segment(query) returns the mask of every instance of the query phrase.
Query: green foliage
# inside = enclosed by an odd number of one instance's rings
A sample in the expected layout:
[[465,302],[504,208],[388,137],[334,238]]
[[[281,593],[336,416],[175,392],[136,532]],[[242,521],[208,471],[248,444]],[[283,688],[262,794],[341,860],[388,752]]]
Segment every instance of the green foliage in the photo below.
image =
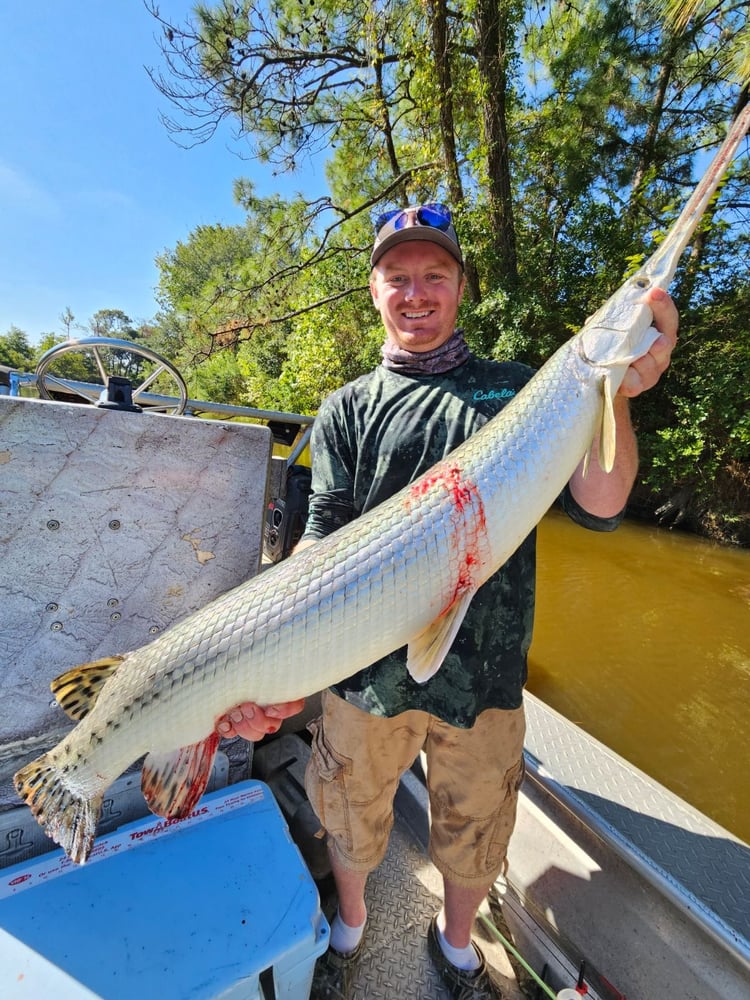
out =
[[134,328],[132,319],[119,309],[100,309],[91,318],[89,325],[92,336],[109,337],[132,341],[137,340],[139,336],[138,331]]
[[[241,349],[239,356],[240,367],[246,379],[248,404],[307,414],[315,413],[324,397],[346,382],[369,370],[379,361],[383,332],[368,296],[361,294],[331,305],[323,324],[320,316],[307,313],[298,317],[287,334],[258,331]],[[318,274],[318,294],[324,294],[326,282]]]
[[199,365],[193,368],[187,381],[190,398],[205,401],[217,401],[237,405],[245,404],[246,385],[242,370],[235,352],[223,351],[207,358]]
[[34,358],[34,351],[25,332],[12,325],[7,333],[0,336],[0,364],[22,371],[29,371],[33,369],[35,363]]
[[665,0],[664,7],[667,20],[678,30],[685,30],[692,19],[707,18],[714,32],[723,38],[722,53],[723,61],[738,81],[746,86],[750,83],[750,26],[743,4],[728,4],[716,5],[705,0]]
[[[311,7],[296,0],[280,0],[271,5],[224,1],[201,5],[186,27],[169,26],[164,47],[173,82],[160,76],[156,83],[184,117],[170,126],[193,140],[208,138],[223,119],[231,118],[252,153],[279,171],[304,168],[306,156],[325,154],[330,198],[258,199],[248,181],[238,180],[235,195],[246,214],[245,225],[201,227],[159,259],[161,311],[147,337],[181,363],[196,390],[258,405],[311,413],[328,391],[377,363],[382,335],[366,289],[372,214],[404,201],[449,200],[468,264],[469,291],[460,316],[470,342],[481,354],[541,364],[654,249],[681,207],[738,102],[738,83],[727,82],[728,60],[742,50],[745,25],[740,7],[696,4],[687,27],[665,28],[655,7],[626,1],[547,6],[471,1],[450,7],[442,0],[375,0],[367,5],[321,0]],[[742,213],[750,180],[746,157],[740,157],[681,267],[672,291],[682,310],[684,336],[668,378],[636,404],[645,483],[653,508],[678,491],[697,527],[708,523],[702,511],[750,508],[750,500],[727,485],[745,481],[747,426],[739,374],[747,365],[747,333],[738,317],[747,316],[748,228]],[[497,30],[499,61],[487,35]]]
[[[745,285],[727,293],[709,314],[701,312],[682,318],[690,333],[682,339],[663,389],[667,403],[645,415],[649,432],[641,437],[644,456],[644,483],[658,495],[669,497],[678,493],[683,498],[679,516],[696,527],[709,511],[713,520],[734,514],[750,519],[746,479],[750,466],[750,409],[748,405],[747,374],[750,370],[750,331],[746,319],[750,305],[750,289]],[[743,480],[745,497],[739,496]],[[750,533],[750,522],[745,530]]]
[[[50,370],[51,373],[65,379],[90,382],[101,383],[93,358],[77,352],[72,352],[58,356]],[[47,334],[41,339],[35,361],[35,365],[45,352],[68,339],[65,335],[53,334]]]

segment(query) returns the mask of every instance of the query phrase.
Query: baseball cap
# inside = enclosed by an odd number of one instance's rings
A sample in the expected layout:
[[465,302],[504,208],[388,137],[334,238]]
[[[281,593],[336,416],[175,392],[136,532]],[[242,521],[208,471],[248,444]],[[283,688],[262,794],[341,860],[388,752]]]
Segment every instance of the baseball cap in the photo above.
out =
[[435,243],[450,253],[463,269],[464,264],[460,246],[452,221],[450,210],[438,202],[389,211],[379,216],[375,224],[376,235],[370,261],[372,268],[384,254],[394,246],[407,241],[420,240]]

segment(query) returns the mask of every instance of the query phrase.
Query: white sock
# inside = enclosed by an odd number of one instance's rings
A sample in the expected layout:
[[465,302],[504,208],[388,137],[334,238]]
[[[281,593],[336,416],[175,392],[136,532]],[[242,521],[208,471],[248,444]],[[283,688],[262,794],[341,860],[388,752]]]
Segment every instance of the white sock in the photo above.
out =
[[361,940],[364,930],[366,922],[366,918],[359,927],[351,927],[345,923],[337,910],[337,912],[331,925],[331,931],[330,946],[337,952],[345,955],[355,950]]
[[445,915],[442,910],[437,919],[437,938],[442,951],[449,962],[457,968],[466,971],[473,971],[480,967],[480,958],[476,950],[470,942],[465,948],[456,948],[449,944],[444,936],[445,922]]

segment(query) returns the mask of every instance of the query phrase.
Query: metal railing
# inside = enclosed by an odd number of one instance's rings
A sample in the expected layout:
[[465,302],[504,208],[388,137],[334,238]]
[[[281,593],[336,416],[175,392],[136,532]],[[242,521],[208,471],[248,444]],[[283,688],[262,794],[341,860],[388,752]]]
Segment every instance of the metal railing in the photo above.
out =
[[[273,424],[299,427],[302,433],[297,436],[287,459],[288,466],[294,464],[308,445],[314,420],[313,416],[233,404],[220,403],[188,398],[184,416],[209,415],[227,420],[239,419],[268,424],[273,431]],[[36,374],[24,372],[0,364],[0,394],[13,397],[38,398]],[[49,388],[55,392],[56,401],[67,401],[61,398],[69,394],[70,401],[86,405],[82,397],[88,395],[93,400],[103,387],[99,384],[66,379],[67,386],[49,379]],[[162,408],[178,402],[178,398],[156,393],[143,392],[137,398],[145,413],[152,407]],[[276,439],[286,443],[286,439],[275,436]]]

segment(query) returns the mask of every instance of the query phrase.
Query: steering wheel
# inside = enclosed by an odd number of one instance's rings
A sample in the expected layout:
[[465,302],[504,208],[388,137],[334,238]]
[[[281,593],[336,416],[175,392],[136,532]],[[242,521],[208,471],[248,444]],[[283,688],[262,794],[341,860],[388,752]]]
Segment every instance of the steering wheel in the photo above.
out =
[[43,354],[36,367],[36,379],[39,396],[44,399],[53,399],[48,386],[53,385],[95,404],[100,398],[101,386],[93,386],[88,383],[50,373],[49,368],[53,362],[68,353],[80,353],[92,356],[104,386],[110,376],[118,374],[117,367],[126,370],[133,365],[133,356],[146,360],[155,366],[140,383],[132,389],[133,403],[138,403],[138,397],[164,373],[175,383],[178,391],[178,401],[164,399],[165,393],[159,393],[153,405],[144,405],[144,411],[163,412],[180,415],[185,411],[188,395],[186,383],[177,368],[159,354],[146,347],[121,339],[106,337],[92,337],[65,341],[52,347]]

